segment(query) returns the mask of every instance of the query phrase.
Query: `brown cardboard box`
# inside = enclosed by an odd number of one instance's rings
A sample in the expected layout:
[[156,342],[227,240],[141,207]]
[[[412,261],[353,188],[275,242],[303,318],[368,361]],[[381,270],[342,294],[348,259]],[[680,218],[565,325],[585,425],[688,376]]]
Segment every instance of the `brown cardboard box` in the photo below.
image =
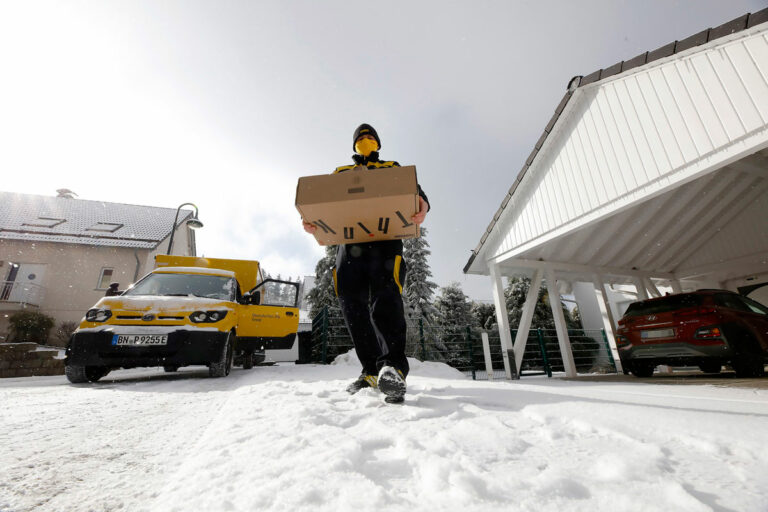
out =
[[296,206],[303,219],[318,226],[315,236],[320,245],[330,245],[394,239],[418,238],[419,230],[410,218],[418,211],[418,190],[415,166],[369,169],[361,167],[335,174],[301,177],[297,185]]

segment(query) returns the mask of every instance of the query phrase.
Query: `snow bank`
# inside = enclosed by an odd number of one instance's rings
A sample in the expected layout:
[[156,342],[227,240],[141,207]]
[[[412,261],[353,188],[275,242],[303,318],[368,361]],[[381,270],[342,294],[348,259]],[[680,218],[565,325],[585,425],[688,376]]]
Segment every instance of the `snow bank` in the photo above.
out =
[[342,390],[360,372],[351,354],[345,354],[333,365],[285,365],[235,371],[226,379],[208,379],[203,367],[167,375],[156,369],[121,371],[94,385],[66,385],[63,376],[0,380],[0,468],[0,511],[239,511],[463,510],[653,511],[768,510],[768,391],[756,389],[564,381],[536,376],[513,382],[473,382],[445,365],[413,363],[405,405],[386,405],[378,391],[367,389],[351,397]]
[[[443,363],[425,361],[425,363],[414,358],[408,358],[410,369],[410,377],[416,376],[423,377],[450,379],[466,379],[466,376],[461,372]],[[347,352],[336,357],[331,365],[350,367],[359,373],[361,365],[353,348]]]

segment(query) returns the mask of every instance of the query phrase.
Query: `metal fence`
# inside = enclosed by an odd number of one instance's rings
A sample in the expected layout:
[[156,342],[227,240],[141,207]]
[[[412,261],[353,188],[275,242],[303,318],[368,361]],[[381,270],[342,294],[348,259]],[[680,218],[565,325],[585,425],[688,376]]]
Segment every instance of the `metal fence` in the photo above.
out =
[[[479,342],[479,335],[474,335],[469,326],[432,324],[419,317],[406,318],[407,327],[406,340],[406,356],[425,361],[435,361],[444,362],[461,371],[472,373],[476,368],[476,355],[480,354],[479,364],[482,364],[482,347],[478,353],[474,341]],[[325,308],[313,318],[312,327],[311,358],[312,362],[328,364],[338,355],[343,354],[354,347],[340,311],[341,310]]]
[[[577,373],[616,373],[616,367],[607,337],[604,330],[584,330],[570,329],[568,333]],[[529,331],[520,371],[520,376],[547,374],[550,378],[554,372],[561,372],[565,371],[556,331],[537,328]],[[488,335],[490,348],[492,368],[495,376],[504,371],[503,357],[500,339],[498,331],[490,331]],[[477,379],[487,379],[487,371],[478,372]],[[517,329],[511,329],[511,337],[513,342],[517,335]]]
[[[419,317],[407,318],[406,355],[424,361],[436,361],[443,362],[463,372],[474,379],[488,379],[480,330],[467,325],[436,324]],[[325,308],[312,320],[311,362],[328,364],[338,355],[345,353],[354,347],[339,309]],[[616,373],[616,367],[607,338],[603,330],[568,330],[577,373]],[[530,329],[520,372],[521,376],[546,374],[551,377],[553,372],[565,371],[555,329]],[[503,355],[498,331],[488,331],[492,369],[496,379],[504,376]],[[518,330],[512,329],[511,336],[515,339]]]

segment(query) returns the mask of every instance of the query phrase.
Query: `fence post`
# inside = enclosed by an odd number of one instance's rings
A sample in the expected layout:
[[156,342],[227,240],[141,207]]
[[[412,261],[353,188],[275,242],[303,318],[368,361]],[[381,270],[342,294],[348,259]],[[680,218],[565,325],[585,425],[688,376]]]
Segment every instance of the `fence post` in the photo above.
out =
[[321,339],[322,341],[322,364],[327,364],[327,356],[328,334],[328,307],[324,306],[322,313],[323,314],[322,323]]
[[467,324],[466,329],[466,341],[467,345],[468,353],[472,374],[473,380],[476,380],[476,372],[474,362],[473,352],[473,348],[471,336],[471,326]]
[[421,315],[419,318],[419,334],[421,350],[421,357],[422,361],[426,361],[426,350],[424,334],[423,322],[423,318]]
[[609,341],[608,340],[605,329],[601,329],[601,331],[604,343],[608,354],[612,365],[614,369],[614,371],[618,373],[614,357],[613,356]]
[[546,346],[541,328],[537,328],[537,334],[543,361],[545,370],[549,378],[553,377],[552,376],[552,372],[551,368],[549,364]]

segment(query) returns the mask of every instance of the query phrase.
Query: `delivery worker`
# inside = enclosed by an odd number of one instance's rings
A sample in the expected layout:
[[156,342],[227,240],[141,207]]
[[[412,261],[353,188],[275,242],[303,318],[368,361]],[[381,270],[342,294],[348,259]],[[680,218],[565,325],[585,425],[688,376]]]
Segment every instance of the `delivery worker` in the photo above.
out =
[[[339,245],[334,272],[334,282],[344,318],[363,368],[360,376],[346,388],[351,395],[366,387],[379,388],[386,396],[385,401],[392,403],[403,402],[406,389],[405,379],[410,368],[405,354],[406,330],[402,293],[407,267],[402,257],[403,244],[400,239]],[[386,168],[399,167],[397,162],[380,160],[378,151],[381,147],[379,136],[372,126],[362,123],[353,134],[354,164],[337,168],[334,173],[347,172],[359,166],[367,168],[364,172],[387,172]],[[426,196],[419,185],[419,211],[411,218],[416,225],[422,224],[430,207]],[[313,234],[318,227],[304,220],[304,230]]]

